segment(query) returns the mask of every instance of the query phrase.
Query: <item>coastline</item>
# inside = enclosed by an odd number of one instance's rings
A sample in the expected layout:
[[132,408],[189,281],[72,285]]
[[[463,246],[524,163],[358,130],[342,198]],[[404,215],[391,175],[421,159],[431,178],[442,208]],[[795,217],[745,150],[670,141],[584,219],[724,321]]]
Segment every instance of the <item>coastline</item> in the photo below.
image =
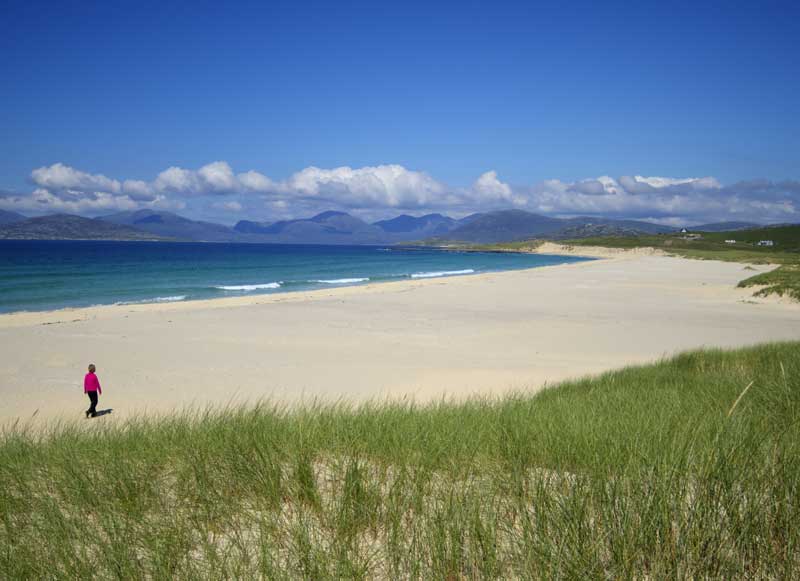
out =
[[734,287],[746,275],[743,264],[624,254],[608,259],[461,276],[374,283],[349,287],[194,301],[98,307],[0,315],[0,395],[3,399],[0,425],[14,421],[50,421],[77,418],[85,402],[79,383],[86,365],[95,362],[104,390],[99,407],[115,408],[110,422],[145,414],[164,414],[190,406],[220,406],[266,399],[287,404],[312,401],[358,401],[399,398],[420,401],[536,390],[547,384],[630,365],[651,362],[678,351],[706,346],[735,347],[768,341],[800,339],[800,306],[751,297],[751,291]]
[[[253,293],[237,296],[157,302],[123,303],[101,304],[83,307],[67,307],[56,309],[33,311],[24,310],[5,313],[0,313],[0,329],[18,326],[57,324],[84,320],[114,313],[121,309],[131,312],[166,311],[180,311],[204,308],[226,308],[278,303],[292,301],[303,301],[340,295],[346,296],[388,287],[400,290],[439,283],[444,280],[487,277],[508,272],[516,272],[582,265],[591,261],[582,261],[552,265],[541,265],[528,268],[424,278],[411,278],[403,280],[373,281],[363,284],[344,285],[308,290],[288,290],[271,293]],[[592,259],[603,258],[614,258],[575,253],[564,253],[558,255]],[[517,252],[521,254],[530,254],[527,252]]]
[[648,247],[620,248],[593,246],[577,246],[544,240],[540,240],[533,244],[511,248],[484,248],[480,246],[472,246],[445,245],[425,247],[443,251],[458,252],[464,252],[510,254],[540,254],[545,255],[611,259],[632,258],[638,256],[671,256],[659,248]]

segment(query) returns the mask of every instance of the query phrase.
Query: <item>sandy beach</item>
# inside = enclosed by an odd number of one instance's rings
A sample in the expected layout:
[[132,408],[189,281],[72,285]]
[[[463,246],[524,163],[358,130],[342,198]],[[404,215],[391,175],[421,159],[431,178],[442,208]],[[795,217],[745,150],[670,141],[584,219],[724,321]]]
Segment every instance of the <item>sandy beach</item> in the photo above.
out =
[[705,346],[733,347],[773,340],[800,339],[800,305],[751,297],[752,290],[735,289],[736,282],[755,273],[741,264],[684,259],[646,254],[627,254],[596,261],[501,273],[367,285],[327,290],[178,303],[100,307],[0,316],[0,423],[80,418],[86,405],[81,382],[87,363],[96,362],[104,391],[98,409],[113,408],[112,421],[142,413],[166,413],[187,406],[251,402],[263,398],[290,403],[297,401],[410,397],[420,400],[538,389],[546,384],[627,365],[653,361],[678,351]]

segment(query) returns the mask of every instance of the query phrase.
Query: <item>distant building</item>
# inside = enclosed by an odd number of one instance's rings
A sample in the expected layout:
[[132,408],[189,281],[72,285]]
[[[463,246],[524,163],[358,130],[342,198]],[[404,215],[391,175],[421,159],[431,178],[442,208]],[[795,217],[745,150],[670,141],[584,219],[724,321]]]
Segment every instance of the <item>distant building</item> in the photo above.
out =
[[729,244],[736,244],[736,240],[732,239],[729,239],[724,241],[726,242],[724,243]]
[[758,247],[759,246],[771,247],[774,246],[774,242],[771,240],[762,240],[757,243]]

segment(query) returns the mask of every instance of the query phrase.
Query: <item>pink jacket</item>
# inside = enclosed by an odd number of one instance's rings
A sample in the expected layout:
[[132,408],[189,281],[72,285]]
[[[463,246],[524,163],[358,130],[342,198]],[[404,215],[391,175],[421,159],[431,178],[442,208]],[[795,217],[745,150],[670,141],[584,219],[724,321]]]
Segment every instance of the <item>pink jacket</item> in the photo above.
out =
[[97,377],[94,373],[90,372],[85,375],[84,384],[84,392],[87,393],[91,391],[96,391],[102,394],[102,390],[99,381]]

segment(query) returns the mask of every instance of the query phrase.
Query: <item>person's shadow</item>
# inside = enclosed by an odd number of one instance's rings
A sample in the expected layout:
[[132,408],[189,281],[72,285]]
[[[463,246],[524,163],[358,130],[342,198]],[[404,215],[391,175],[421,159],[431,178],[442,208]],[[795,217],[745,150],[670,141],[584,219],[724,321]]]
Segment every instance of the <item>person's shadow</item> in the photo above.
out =
[[99,417],[104,415],[111,414],[113,410],[113,408],[109,408],[107,409],[101,410],[97,410],[95,416],[92,417]]

